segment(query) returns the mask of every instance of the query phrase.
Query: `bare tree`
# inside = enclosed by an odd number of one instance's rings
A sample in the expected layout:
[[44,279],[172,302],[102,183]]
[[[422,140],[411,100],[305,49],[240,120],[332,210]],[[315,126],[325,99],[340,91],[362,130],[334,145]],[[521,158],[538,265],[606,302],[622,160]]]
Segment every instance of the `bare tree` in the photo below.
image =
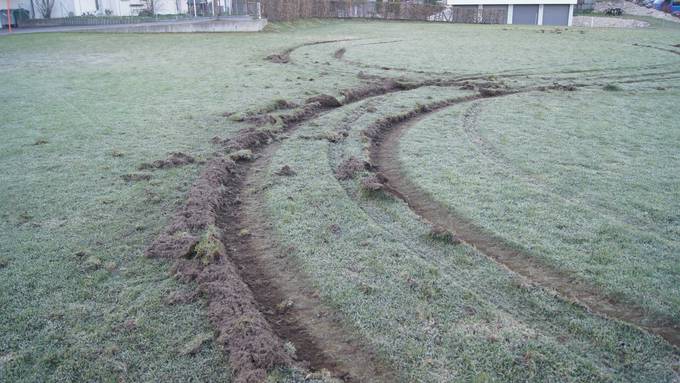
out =
[[41,15],[42,17],[47,19],[51,18],[52,10],[54,6],[55,2],[55,0],[33,0],[31,1],[35,1],[35,7]]

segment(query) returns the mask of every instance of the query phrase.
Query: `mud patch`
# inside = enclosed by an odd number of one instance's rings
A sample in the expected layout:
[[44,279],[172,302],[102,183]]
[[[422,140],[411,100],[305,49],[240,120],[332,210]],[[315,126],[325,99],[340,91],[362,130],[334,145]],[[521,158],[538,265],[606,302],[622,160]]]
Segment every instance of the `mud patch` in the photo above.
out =
[[459,244],[460,242],[455,233],[448,229],[444,227],[440,226],[435,226],[431,228],[428,234],[428,237],[433,240],[453,244]]
[[322,133],[314,135],[299,135],[298,138],[304,140],[327,140],[328,142],[335,143],[339,142],[343,140],[347,137],[348,133],[344,132],[327,131]]
[[495,88],[481,88],[477,91],[484,97],[495,97],[503,95],[507,93],[507,90]]
[[422,85],[389,79],[383,79],[381,82],[372,84],[362,87],[355,88],[342,91],[341,93],[344,97],[343,104],[351,103],[368,97],[385,94],[390,92],[414,89]]
[[358,173],[365,170],[368,170],[369,166],[365,161],[357,159],[356,157],[352,156],[341,163],[337,168],[335,172],[336,178],[340,180],[348,180],[353,178]]
[[243,149],[236,151],[229,154],[230,159],[234,160],[235,161],[251,161],[254,157],[254,155],[250,149]]
[[273,132],[254,128],[247,128],[239,131],[233,138],[224,140],[221,142],[229,151],[236,151],[248,149],[256,149],[265,146],[274,140],[275,136]]
[[346,41],[350,41],[352,39],[341,39],[337,40],[330,40],[318,41],[301,44],[288,48],[287,48],[280,52],[271,54],[265,57],[266,60],[273,63],[284,64],[290,63],[291,59],[290,57],[291,53],[297,49],[307,46],[326,44]]
[[337,59],[342,59],[344,55],[346,52],[346,48],[343,47],[335,51],[334,56]]
[[[164,230],[146,251],[146,257],[163,258],[176,260],[172,270],[177,278],[184,281],[195,281],[201,294],[208,299],[208,316],[218,333],[217,342],[228,351],[230,363],[234,373],[234,381],[241,383],[261,382],[265,380],[267,372],[278,366],[289,366],[293,362],[285,351],[283,342],[275,335],[271,327],[259,310],[252,292],[241,278],[238,269],[226,253],[226,249],[222,244],[222,231],[228,224],[223,217],[232,217],[238,208],[238,197],[246,167],[237,165],[234,161],[220,156],[210,160],[190,190],[186,203],[174,216]],[[220,244],[213,253],[209,245],[200,245],[208,237]]]
[[372,174],[363,178],[360,184],[363,191],[371,193],[380,191],[384,189],[388,181],[387,177],[386,177],[380,173]]
[[336,108],[342,105],[335,97],[328,95],[322,94],[307,99],[305,102],[307,104],[314,103],[318,103],[321,107],[328,108]]
[[138,170],[157,169],[163,169],[172,168],[194,163],[195,161],[194,157],[185,153],[181,152],[172,152],[166,159],[153,161],[152,163],[143,163],[138,166]]

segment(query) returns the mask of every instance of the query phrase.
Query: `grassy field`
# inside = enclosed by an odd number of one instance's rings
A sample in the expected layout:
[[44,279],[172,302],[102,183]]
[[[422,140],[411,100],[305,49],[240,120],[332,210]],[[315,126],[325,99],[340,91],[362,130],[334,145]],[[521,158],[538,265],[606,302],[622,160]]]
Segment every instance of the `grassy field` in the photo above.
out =
[[[678,250],[680,185],[677,180],[679,139],[674,108],[680,90],[679,56],[662,50],[680,42],[680,28],[673,25],[630,31],[343,21],[310,21],[274,24],[265,33],[186,35],[43,34],[8,36],[0,38],[1,107],[0,176],[0,381],[230,381],[228,357],[214,341],[203,298],[173,305],[170,298],[193,291],[194,285],[177,282],[168,271],[170,263],[146,258],[141,255],[185,197],[202,164],[223,149],[211,143],[213,136],[230,137],[249,124],[223,115],[264,109],[277,99],[298,102],[321,93],[336,95],[373,77],[422,79],[478,75],[511,87],[544,86],[554,82],[587,84],[576,92],[532,92],[456,105],[426,117],[406,132],[400,147],[403,171],[434,198],[547,263],[595,283],[605,293],[673,323],[680,321]],[[262,181],[267,185],[260,212],[271,223],[275,248],[286,250],[322,303],[405,381],[678,381],[679,352],[662,339],[628,324],[598,316],[501,267],[470,246],[432,239],[429,226],[396,197],[361,191],[360,178],[337,180],[335,170],[350,156],[368,160],[367,141],[362,131],[378,120],[433,101],[471,95],[473,91],[447,87],[426,87],[375,97],[338,108],[300,125],[274,152]],[[139,164],[165,158],[172,152],[188,153],[198,161],[172,169],[140,170]],[[326,40],[344,40],[296,48],[288,65],[265,61],[265,56],[301,44]],[[331,132],[346,132],[337,144],[307,137],[326,137]],[[288,164],[297,175],[283,178],[274,172]],[[462,116],[474,107],[475,125],[466,127]],[[347,48],[341,60],[333,56],[339,48]]]
[[[678,322],[680,307],[678,284],[680,272],[676,258],[680,244],[677,239],[680,232],[680,184],[674,175],[680,170],[677,154],[680,131],[667,122],[674,120],[673,101],[680,95],[677,90],[656,90],[654,83],[617,93],[602,91],[546,97],[542,94],[515,96],[448,110],[424,121],[408,132],[400,144],[406,172],[431,195],[486,229],[521,247],[534,256],[544,258],[555,267],[594,281],[613,298],[639,304],[655,316]],[[463,121],[465,113],[472,110],[477,114],[473,121]],[[588,101],[597,98],[597,105]]]

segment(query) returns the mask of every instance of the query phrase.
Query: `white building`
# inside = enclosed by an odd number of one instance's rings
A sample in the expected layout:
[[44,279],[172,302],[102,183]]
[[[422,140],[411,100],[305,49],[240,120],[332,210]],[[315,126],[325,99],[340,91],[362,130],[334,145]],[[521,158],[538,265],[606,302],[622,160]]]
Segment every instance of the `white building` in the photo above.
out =
[[[141,10],[149,9],[150,0],[54,0],[54,5],[52,9],[51,18],[60,18],[89,15],[133,16],[138,14]],[[154,13],[160,15],[189,14],[189,4],[193,4],[193,0],[153,0]],[[43,18],[36,0],[10,0],[10,8],[15,9],[26,9],[30,14],[31,18],[39,19]],[[216,13],[230,14],[237,0],[196,0],[196,4],[201,4],[210,11],[212,11],[212,2],[215,2]],[[1,0],[0,8],[6,8],[6,0]]]
[[461,18],[460,22],[469,22],[473,18],[473,22],[501,24],[518,24],[541,25],[571,26],[574,8],[578,0],[447,0],[447,5],[451,6],[451,18]]

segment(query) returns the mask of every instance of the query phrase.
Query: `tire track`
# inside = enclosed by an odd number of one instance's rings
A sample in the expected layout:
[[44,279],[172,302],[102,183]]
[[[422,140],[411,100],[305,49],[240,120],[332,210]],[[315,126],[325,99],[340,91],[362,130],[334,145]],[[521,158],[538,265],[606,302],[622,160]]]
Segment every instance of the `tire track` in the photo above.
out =
[[[271,228],[267,222],[262,194],[267,187],[262,176],[268,169],[273,155],[279,147],[278,143],[269,146],[260,153],[260,157],[252,163],[244,181],[244,186],[240,195],[241,204],[236,220],[236,227],[241,228],[240,239],[231,240],[236,243],[234,257],[243,278],[248,284],[260,304],[261,310],[280,338],[292,342],[295,346],[299,360],[307,361],[313,370],[329,370],[335,377],[348,382],[398,382],[393,370],[349,330],[339,324],[339,320],[324,306],[311,288],[312,284],[302,272],[283,255],[287,251],[276,246]],[[243,230],[249,231],[244,235]]]
[[456,103],[452,103],[438,108],[434,108],[399,119],[394,119],[389,123],[379,123],[367,131],[371,141],[370,158],[375,168],[388,178],[387,190],[404,201],[417,214],[431,223],[448,229],[455,233],[458,239],[474,247],[482,253],[513,271],[542,286],[556,291],[568,299],[582,304],[594,312],[603,316],[624,321],[661,336],[674,346],[680,346],[680,326],[670,318],[653,318],[640,307],[633,304],[624,304],[606,297],[597,288],[582,280],[566,274],[522,252],[503,240],[491,234],[451,211],[448,207],[437,202],[403,175],[400,167],[397,150],[399,141],[405,131],[422,119],[433,112]]

